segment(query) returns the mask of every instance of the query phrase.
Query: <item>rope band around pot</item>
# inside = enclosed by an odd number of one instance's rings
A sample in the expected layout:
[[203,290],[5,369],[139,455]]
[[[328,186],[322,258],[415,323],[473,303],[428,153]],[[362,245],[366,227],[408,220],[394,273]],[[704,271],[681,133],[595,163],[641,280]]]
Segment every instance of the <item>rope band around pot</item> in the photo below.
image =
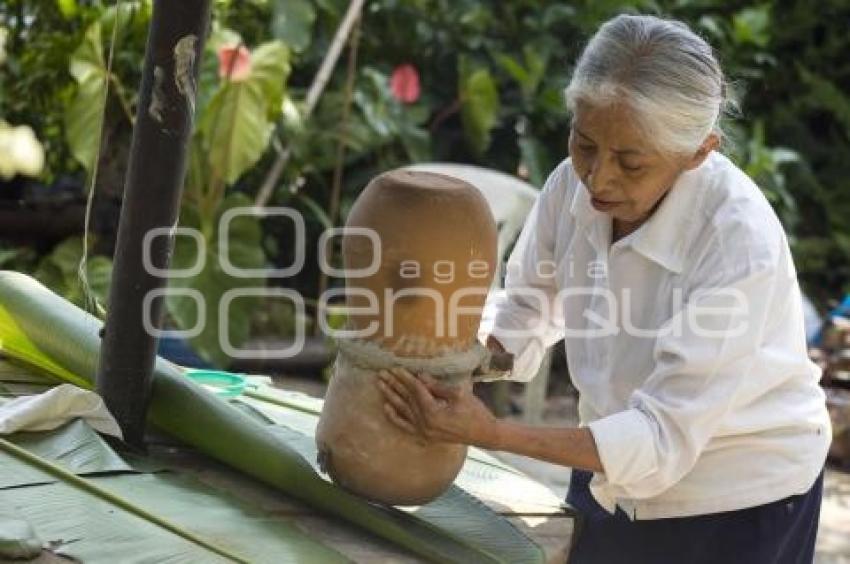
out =
[[352,366],[367,370],[374,371],[396,367],[402,367],[415,374],[423,372],[450,384],[457,384],[465,378],[472,376],[473,380],[490,380],[506,378],[512,367],[512,355],[495,354],[477,341],[465,349],[447,352],[440,355],[425,357],[400,356],[393,352],[382,347],[377,342],[350,338],[337,339],[339,359]]

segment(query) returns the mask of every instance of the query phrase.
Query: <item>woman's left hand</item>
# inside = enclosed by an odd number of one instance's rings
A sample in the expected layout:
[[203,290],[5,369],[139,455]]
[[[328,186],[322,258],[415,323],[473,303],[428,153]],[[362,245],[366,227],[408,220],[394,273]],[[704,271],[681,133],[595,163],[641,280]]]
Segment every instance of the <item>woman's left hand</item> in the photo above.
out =
[[400,429],[434,442],[460,443],[492,449],[498,448],[499,421],[473,393],[470,386],[450,386],[439,382],[426,373],[415,376],[402,367],[379,371],[377,383],[385,401],[384,410],[388,419]]

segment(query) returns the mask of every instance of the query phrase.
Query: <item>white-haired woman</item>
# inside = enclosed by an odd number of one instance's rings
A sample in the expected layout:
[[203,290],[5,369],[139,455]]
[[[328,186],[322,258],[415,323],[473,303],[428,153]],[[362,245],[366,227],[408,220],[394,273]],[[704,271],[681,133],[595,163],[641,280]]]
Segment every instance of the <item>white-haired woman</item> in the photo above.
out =
[[571,378],[579,392],[579,428],[534,427],[495,419],[473,394],[445,387],[428,376],[397,370],[380,375],[389,419],[402,428],[436,441],[453,441],[521,454],[574,468],[567,500],[585,516],[572,556],[573,562],[794,563],[812,561],[820,505],[822,469],[831,435],[817,368],[807,358],[799,288],[783,227],[756,185],[717,150],[726,97],[724,75],[709,45],[681,23],[648,16],[619,16],[604,24],[586,46],[565,95],[573,114],[568,158],[549,176],[508,263],[506,300],[501,305],[487,346],[515,354],[513,379],[526,380],[534,375],[546,348],[564,337]]

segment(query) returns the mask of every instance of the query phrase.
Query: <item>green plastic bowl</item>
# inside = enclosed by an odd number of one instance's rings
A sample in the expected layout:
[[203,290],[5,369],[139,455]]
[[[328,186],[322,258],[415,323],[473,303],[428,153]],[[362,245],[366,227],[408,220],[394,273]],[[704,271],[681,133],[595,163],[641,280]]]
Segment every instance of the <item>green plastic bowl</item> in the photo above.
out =
[[217,395],[224,398],[231,398],[236,397],[242,394],[246,385],[246,380],[244,375],[232,373],[224,371],[203,369],[190,369],[184,374]]

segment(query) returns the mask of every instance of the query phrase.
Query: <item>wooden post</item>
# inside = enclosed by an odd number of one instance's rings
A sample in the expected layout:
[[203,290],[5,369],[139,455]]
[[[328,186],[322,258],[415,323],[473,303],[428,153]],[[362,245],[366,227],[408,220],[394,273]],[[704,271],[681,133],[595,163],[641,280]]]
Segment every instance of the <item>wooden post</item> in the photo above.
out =
[[[97,378],[97,389],[122,428],[126,443],[142,447],[156,348],[158,340],[150,328],[160,328],[163,300],[157,297],[149,305],[147,316],[144,310],[146,296],[164,287],[167,281],[155,272],[169,268],[173,239],[167,230],[176,224],[186,169],[186,156],[192,129],[198,69],[209,22],[210,0],[155,0],[148,38],[115,254],[109,305]],[[149,242],[149,261],[145,265],[143,245]],[[146,242],[146,234],[163,233]]]

